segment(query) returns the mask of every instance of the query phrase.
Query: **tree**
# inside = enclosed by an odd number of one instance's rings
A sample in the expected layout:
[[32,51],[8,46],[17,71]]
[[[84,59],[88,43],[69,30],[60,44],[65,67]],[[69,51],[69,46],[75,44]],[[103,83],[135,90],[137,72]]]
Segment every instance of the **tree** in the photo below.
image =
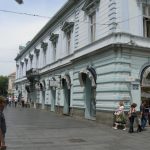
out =
[[7,95],[8,83],[8,77],[6,76],[0,76],[0,95],[6,96]]

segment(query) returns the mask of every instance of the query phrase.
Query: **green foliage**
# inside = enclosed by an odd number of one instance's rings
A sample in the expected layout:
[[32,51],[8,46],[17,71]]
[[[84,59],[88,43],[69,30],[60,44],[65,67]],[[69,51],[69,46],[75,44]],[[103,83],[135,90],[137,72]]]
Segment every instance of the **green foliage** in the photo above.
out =
[[0,76],[0,95],[6,96],[7,95],[8,83],[8,77],[6,76]]

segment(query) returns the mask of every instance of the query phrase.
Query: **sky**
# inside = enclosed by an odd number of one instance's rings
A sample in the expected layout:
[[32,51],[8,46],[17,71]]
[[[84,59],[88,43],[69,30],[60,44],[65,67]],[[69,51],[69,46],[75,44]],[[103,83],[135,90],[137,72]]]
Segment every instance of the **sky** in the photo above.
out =
[[[25,46],[27,42],[32,40],[35,35],[39,32],[50,19],[67,1],[68,0],[24,0],[24,3],[20,5],[14,0],[0,0],[0,75],[5,76],[7,76],[16,71],[16,65],[15,58],[19,52],[19,46]],[[29,14],[30,15],[25,15],[25,14]]]

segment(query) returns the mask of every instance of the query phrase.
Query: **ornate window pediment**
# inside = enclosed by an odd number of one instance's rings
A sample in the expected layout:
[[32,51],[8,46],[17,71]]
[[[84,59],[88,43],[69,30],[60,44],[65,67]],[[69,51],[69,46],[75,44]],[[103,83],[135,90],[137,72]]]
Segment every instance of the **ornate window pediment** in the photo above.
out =
[[65,22],[62,28],[62,31],[67,32],[72,31],[72,30],[74,26],[74,22]]
[[38,55],[39,55],[40,49],[35,48],[34,51],[35,54]]
[[45,51],[47,49],[48,43],[45,42],[41,42],[41,48]]
[[24,58],[24,60],[27,64],[28,61],[28,58]]
[[55,34],[53,32],[50,36],[50,39],[48,39],[54,43],[56,43],[58,40],[59,34]]
[[23,67],[24,63],[22,60],[20,63]]
[[32,61],[33,58],[33,54],[30,53],[29,56],[29,57]]
[[16,67],[19,67],[19,65],[20,64],[16,63]]
[[100,1],[101,0],[87,0],[82,8],[83,12],[84,11],[88,14],[90,14],[94,12],[99,5]]
[[150,2],[149,0],[137,0],[137,3],[147,4],[146,5],[148,4],[149,6]]

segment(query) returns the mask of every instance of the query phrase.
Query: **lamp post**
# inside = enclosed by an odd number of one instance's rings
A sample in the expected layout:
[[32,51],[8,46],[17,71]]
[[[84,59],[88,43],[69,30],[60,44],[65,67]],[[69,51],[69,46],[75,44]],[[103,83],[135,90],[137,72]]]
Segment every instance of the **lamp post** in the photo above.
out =
[[14,0],[19,4],[23,4],[23,0]]

